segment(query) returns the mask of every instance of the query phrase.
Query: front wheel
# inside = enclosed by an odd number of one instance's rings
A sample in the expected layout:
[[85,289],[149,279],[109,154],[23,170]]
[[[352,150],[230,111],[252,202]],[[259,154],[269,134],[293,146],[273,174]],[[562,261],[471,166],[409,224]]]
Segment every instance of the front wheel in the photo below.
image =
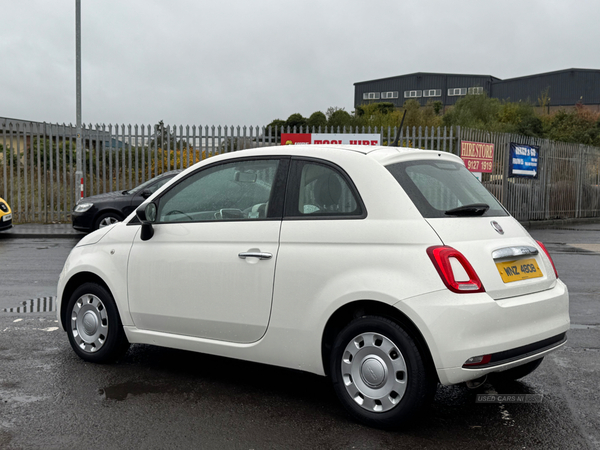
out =
[[379,316],[366,316],[354,320],[343,329],[335,340],[330,363],[330,371],[334,389],[344,407],[355,419],[368,425],[386,429],[399,427],[415,416],[422,408],[428,404],[435,392],[436,382],[416,344],[409,334],[395,322]]
[[76,289],[71,296],[67,307],[66,322],[69,341],[72,347],[79,357],[86,361],[100,363],[109,362],[117,359],[125,353],[129,346],[113,297],[107,289],[95,283],[84,283]]
[[109,212],[102,215],[96,220],[94,229],[96,230],[113,224],[122,221],[122,217],[118,214],[113,212]]

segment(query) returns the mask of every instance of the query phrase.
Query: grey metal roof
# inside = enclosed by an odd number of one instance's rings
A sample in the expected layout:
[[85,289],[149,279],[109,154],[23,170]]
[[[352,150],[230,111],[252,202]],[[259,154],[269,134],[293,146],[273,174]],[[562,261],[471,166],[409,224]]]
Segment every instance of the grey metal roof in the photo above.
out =
[[[355,87],[355,107],[362,104],[382,101],[391,102],[397,106],[403,106],[405,99],[404,92],[437,89],[442,90],[441,95],[434,97],[419,96],[415,98],[421,105],[425,105],[428,101],[440,101],[446,106],[455,104],[463,95],[449,95],[449,90],[453,88],[460,88],[483,87],[490,97],[517,102],[522,101],[537,104],[540,97],[547,89],[551,106],[564,106],[573,105],[579,102],[586,104],[600,104],[600,70],[594,69],[580,69],[572,68],[511,78],[505,80],[489,75],[437,73],[420,72],[353,83]],[[397,98],[388,99],[384,98],[365,100],[362,94],[382,92],[397,92]]]

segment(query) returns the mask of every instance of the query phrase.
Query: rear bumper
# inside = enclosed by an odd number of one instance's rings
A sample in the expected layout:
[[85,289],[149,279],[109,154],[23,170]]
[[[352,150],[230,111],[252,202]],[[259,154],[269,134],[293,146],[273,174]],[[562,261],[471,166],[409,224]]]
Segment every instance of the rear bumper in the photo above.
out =
[[[447,385],[468,381],[489,373],[506,370],[539,358],[561,347],[566,341],[565,334],[570,327],[568,290],[562,281],[558,280],[552,288],[541,292],[495,301],[485,293],[471,294],[454,294],[448,291],[437,291],[401,302],[395,305],[408,315],[420,329],[428,345],[441,383]],[[491,362],[479,366],[463,367],[468,358],[492,354]]]

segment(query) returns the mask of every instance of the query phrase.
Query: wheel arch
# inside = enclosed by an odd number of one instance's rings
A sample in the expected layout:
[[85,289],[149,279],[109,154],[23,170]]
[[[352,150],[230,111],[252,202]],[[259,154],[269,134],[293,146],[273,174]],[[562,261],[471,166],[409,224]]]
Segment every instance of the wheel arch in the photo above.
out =
[[345,326],[355,319],[364,316],[380,316],[391,320],[403,328],[414,340],[428,368],[437,379],[437,374],[431,353],[425,339],[419,329],[409,317],[396,308],[388,304],[370,300],[362,300],[346,304],[333,313],[327,322],[323,332],[321,347],[322,362],[326,375],[329,375],[329,361],[334,342],[336,337]]
[[66,313],[69,300],[74,291],[81,285],[87,282],[92,282],[104,287],[112,296],[112,291],[100,276],[91,272],[79,272],[69,279],[63,291],[60,302],[61,308],[60,313],[62,329],[66,331]]

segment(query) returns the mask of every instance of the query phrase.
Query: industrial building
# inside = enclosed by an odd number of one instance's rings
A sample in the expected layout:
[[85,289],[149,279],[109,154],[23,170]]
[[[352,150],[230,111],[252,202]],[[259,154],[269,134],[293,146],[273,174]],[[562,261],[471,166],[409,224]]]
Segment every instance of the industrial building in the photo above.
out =
[[546,108],[549,112],[560,108],[571,107],[579,103],[587,106],[596,111],[600,111],[600,70],[574,68],[519,77],[504,80],[490,75],[427,73],[422,72],[355,83],[355,107],[365,104],[377,102],[390,102],[399,107],[403,105],[406,100],[413,99],[424,105],[430,102],[441,102],[444,108],[454,105],[459,99],[469,94],[481,94],[485,92],[489,97],[512,102],[528,102],[535,106]]

